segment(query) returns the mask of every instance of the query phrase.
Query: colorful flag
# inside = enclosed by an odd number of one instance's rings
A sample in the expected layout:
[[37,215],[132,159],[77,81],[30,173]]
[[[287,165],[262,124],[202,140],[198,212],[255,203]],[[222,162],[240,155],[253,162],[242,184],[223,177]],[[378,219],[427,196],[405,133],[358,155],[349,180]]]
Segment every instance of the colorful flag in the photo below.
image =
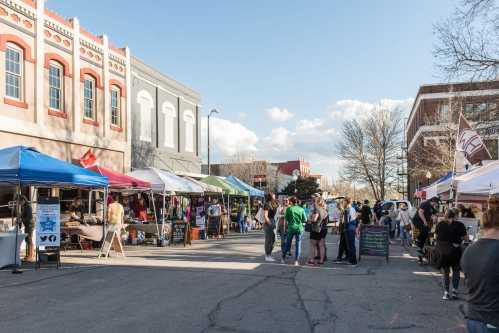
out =
[[473,130],[468,122],[464,117],[463,114],[460,114],[458,135],[456,149],[463,152],[465,157],[472,165],[480,162],[484,160],[490,160],[491,156],[484,143],[482,139],[475,130]]
[[95,155],[93,153],[91,149],[87,149],[89,150],[80,158],[80,164],[84,167],[86,167],[94,165],[97,159]]

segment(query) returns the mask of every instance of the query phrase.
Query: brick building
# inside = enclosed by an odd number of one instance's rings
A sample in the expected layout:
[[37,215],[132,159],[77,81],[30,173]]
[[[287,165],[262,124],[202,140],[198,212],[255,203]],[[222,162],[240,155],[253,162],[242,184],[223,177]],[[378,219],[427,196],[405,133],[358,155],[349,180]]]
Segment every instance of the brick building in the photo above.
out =
[[443,175],[452,170],[457,124],[461,111],[471,124],[482,136],[493,159],[497,159],[498,155],[499,121],[499,80],[493,81],[424,85],[419,88],[406,125],[407,158],[408,178],[408,193],[410,199],[418,188],[424,186]]
[[44,0],[0,0],[0,147],[23,145],[34,147],[45,153],[67,161],[80,158],[91,146],[101,165],[123,172],[130,169],[130,109],[129,105],[130,87],[130,56],[128,48],[116,48],[109,41],[106,35],[95,36],[81,27],[77,18],[67,20],[46,8]]
[[311,173],[311,169],[310,164],[309,162],[302,159],[298,159],[300,160],[295,160],[283,162],[273,163],[273,165],[277,166],[281,172],[288,175],[292,175],[294,170],[298,170],[299,171],[301,176],[304,177],[309,177]]

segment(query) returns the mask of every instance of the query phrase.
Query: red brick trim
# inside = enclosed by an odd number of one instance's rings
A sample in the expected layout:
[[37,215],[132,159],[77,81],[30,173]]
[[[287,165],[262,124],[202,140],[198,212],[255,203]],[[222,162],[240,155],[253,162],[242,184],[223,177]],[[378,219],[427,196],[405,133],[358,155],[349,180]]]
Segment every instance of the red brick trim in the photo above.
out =
[[0,34],[0,50],[5,52],[6,48],[6,43],[9,42],[13,43],[17,45],[24,50],[24,60],[35,64],[35,60],[32,56],[31,46],[27,45],[29,44],[19,37],[15,35],[9,34]]
[[49,115],[61,118],[67,119],[67,117],[68,117],[66,112],[49,108],[48,111],[48,115]]
[[111,124],[110,127],[111,130],[119,132],[123,132],[123,128],[119,126]]
[[109,89],[111,90],[113,85],[119,88],[120,90],[121,97],[126,97],[126,90],[124,84],[119,81],[115,79],[110,79],[109,82]]
[[96,88],[101,89],[103,88],[101,79],[99,75],[96,71],[91,68],[81,68],[80,71],[80,82],[84,82],[84,78],[86,74],[92,76],[96,81]]
[[96,127],[100,126],[99,125],[98,121],[92,119],[86,118],[84,118],[83,121],[84,124],[91,125]]
[[67,26],[68,27],[72,28],[73,25],[72,22],[65,19],[56,13],[46,8],[44,8],[44,13],[51,18],[60,23]]
[[70,72],[70,66],[67,60],[62,57],[61,55],[54,53],[46,53],[45,56],[45,60],[44,67],[49,70],[50,61],[53,60],[58,62],[63,66],[64,76],[71,78],[72,76]]
[[13,106],[24,109],[28,109],[28,104],[24,102],[13,99],[6,97],[4,97],[4,104],[10,105]]

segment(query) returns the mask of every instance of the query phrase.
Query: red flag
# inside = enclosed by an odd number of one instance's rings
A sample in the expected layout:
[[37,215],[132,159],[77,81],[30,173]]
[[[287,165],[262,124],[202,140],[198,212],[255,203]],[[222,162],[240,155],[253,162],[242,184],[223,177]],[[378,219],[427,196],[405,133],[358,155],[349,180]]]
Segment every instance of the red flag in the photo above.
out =
[[491,156],[484,143],[482,139],[475,130],[473,130],[468,122],[464,117],[463,114],[460,114],[458,136],[457,145],[457,149],[462,151],[467,159],[471,164],[475,164],[480,162],[483,160],[490,160]]
[[89,150],[80,158],[80,164],[84,167],[86,167],[94,165],[97,159],[95,155],[93,153],[91,149],[87,149]]

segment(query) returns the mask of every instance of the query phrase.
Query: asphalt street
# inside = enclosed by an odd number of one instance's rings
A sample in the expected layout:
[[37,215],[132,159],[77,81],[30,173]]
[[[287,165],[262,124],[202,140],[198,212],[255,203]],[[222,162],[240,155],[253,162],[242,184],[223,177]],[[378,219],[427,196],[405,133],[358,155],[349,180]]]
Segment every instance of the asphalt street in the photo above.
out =
[[[303,332],[465,332],[461,311],[462,301],[442,301],[440,277],[432,268],[418,265],[415,257],[398,246],[392,246],[389,264],[383,258],[365,257],[356,268],[330,262],[320,267],[284,265],[277,263],[266,263],[263,259],[263,233],[254,232],[247,235],[232,235],[223,240],[198,241],[189,247],[178,246],[165,248],[147,247],[126,247],[126,258],[118,257],[97,260],[93,251],[72,251],[64,253],[62,269],[46,268],[36,271],[28,268],[22,275],[14,275],[5,270],[0,270],[0,332],[35,332],[44,333],[69,332]],[[337,237],[328,234],[328,256],[332,259],[336,257]]]

